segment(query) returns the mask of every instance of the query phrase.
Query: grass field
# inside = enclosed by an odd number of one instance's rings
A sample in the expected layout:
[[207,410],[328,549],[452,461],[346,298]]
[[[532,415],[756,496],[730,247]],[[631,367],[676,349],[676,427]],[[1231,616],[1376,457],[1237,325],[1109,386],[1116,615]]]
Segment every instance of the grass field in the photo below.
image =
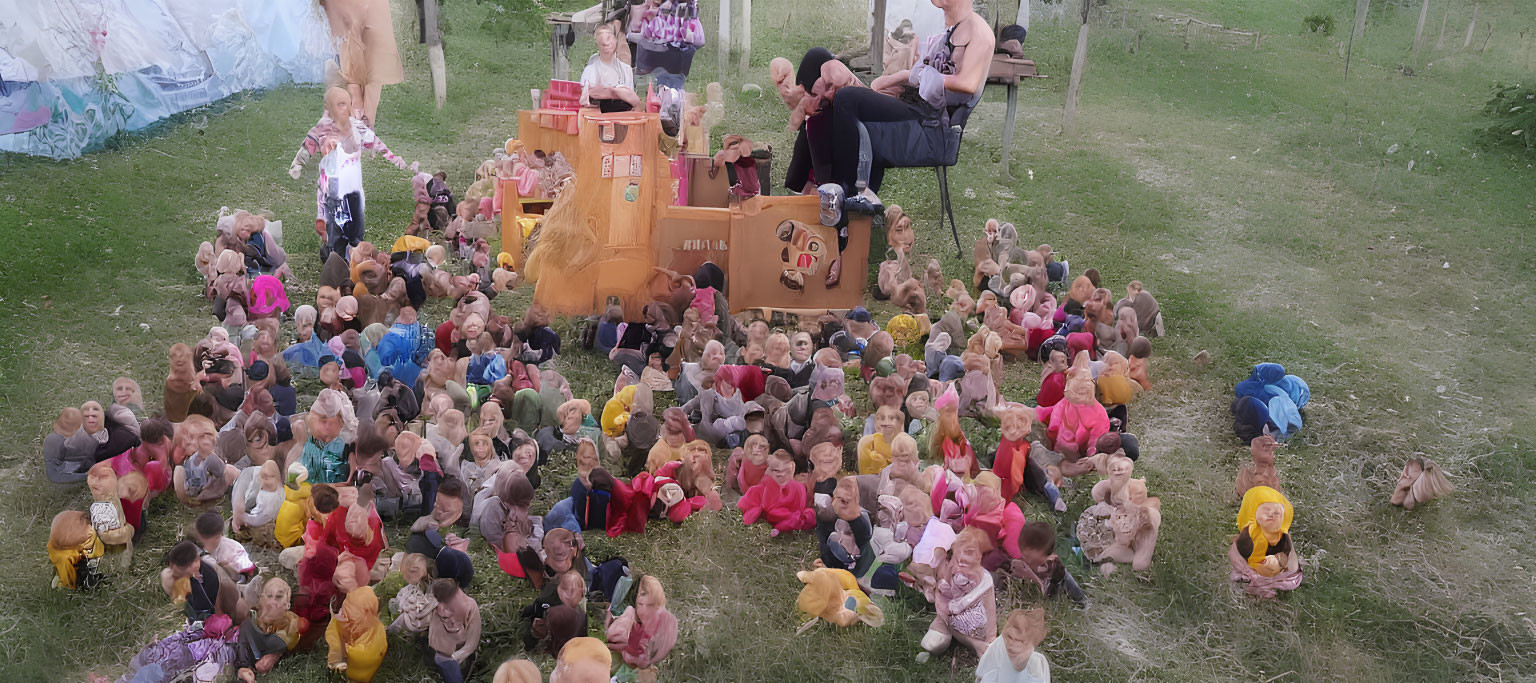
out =
[[[1529,78],[1536,8],[1520,0],[1485,0],[1470,48],[1462,48],[1473,6],[1432,4],[1419,59],[1409,59],[1418,2],[1375,3],[1346,81],[1342,54],[1355,4],[1344,0],[1112,0],[1093,28],[1077,133],[1060,134],[1061,111],[1077,25],[1037,15],[1025,49],[1051,78],[1024,87],[1010,178],[998,165],[1003,91],[993,88],[972,120],[952,186],[966,243],[990,216],[1015,222],[1026,243],[1050,242],[1079,269],[1096,266],[1118,296],[1128,280],[1141,279],[1162,303],[1170,334],[1155,343],[1152,390],[1131,409],[1145,453],[1136,470],[1164,502],[1164,523],[1152,571],[1083,578],[1092,605],[1048,604],[1051,632],[1043,646],[1059,680],[1468,680],[1536,678],[1536,554],[1525,540],[1536,521],[1532,363],[1536,269],[1536,158],[1484,146],[1475,133],[1495,82]],[[313,177],[294,183],[283,171],[321,104],[318,88],[285,88],[231,99],[68,163],[0,156],[0,516],[7,541],[0,559],[0,680],[81,680],[88,671],[116,676],[140,645],[171,632],[180,618],[152,580],[162,555],[193,515],[164,499],[151,508],[151,530],[131,569],[94,596],[50,591],[44,548],[52,515],[86,503],[86,493],[50,490],[40,466],[41,441],[59,407],[107,397],[114,376],[135,376],[156,408],[169,344],[198,340],[212,323],[191,258],[221,206],[272,211],[286,224],[303,301],[314,296]],[[917,642],[932,614],[916,605],[891,603],[882,629],[820,627],[796,637],[795,574],[816,556],[809,533],[774,539],[727,513],[697,515],[682,528],[589,543],[596,558],[619,553],[665,582],[684,635],[663,668],[664,680],[970,680],[975,657],[962,652],[916,664]],[[449,172],[456,191],[490,149],[514,134],[515,111],[547,76],[547,41],[536,0],[448,3],[449,107],[433,111],[422,49],[402,43],[408,82],[386,88],[379,132],[397,154]],[[1228,586],[1225,552],[1237,506],[1231,477],[1246,455],[1230,432],[1229,389],[1258,361],[1278,361],[1312,385],[1304,430],[1281,451],[1280,472],[1297,511],[1293,531],[1307,563],[1302,588],[1273,602],[1256,602]],[[734,101],[717,133],[742,132],[787,153],[790,140],[766,75],[766,60],[821,44],[837,50],[861,41],[860,0],[757,2],[752,68],[723,79],[730,94],[744,81],[763,84],[769,99]],[[477,596],[486,622],[479,675],[520,650],[516,612],[534,593],[502,575],[477,541]],[[937,227],[937,192],[929,171],[891,172],[882,197],[915,213],[919,252],[943,259],[947,277],[969,274]],[[1460,488],[1451,498],[1408,513],[1386,503],[1404,459],[1418,453],[1440,461]],[[381,162],[368,168],[370,236],[398,236],[412,210],[407,178]],[[601,402],[612,379],[604,362],[576,352],[558,361],[579,395]],[[395,640],[380,680],[427,679],[412,646]],[[324,680],[323,653],[290,656],[268,680]],[[1004,395],[1031,399],[1039,371],[1025,362],[1005,368]],[[1031,500],[1025,514],[1069,526],[1089,501],[1080,486],[1063,516]],[[1175,25],[1180,15],[1261,33],[1261,40]],[[1331,12],[1338,25],[1332,36],[1302,34],[1302,16]],[[1012,585],[999,592],[999,613],[1037,599]],[[713,47],[699,53],[694,74],[701,83],[715,72]],[[496,310],[522,312],[530,292],[497,298]],[[535,512],[562,495],[546,486]],[[578,65],[592,47],[584,39],[572,52]],[[569,463],[544,476],[568,482]]]

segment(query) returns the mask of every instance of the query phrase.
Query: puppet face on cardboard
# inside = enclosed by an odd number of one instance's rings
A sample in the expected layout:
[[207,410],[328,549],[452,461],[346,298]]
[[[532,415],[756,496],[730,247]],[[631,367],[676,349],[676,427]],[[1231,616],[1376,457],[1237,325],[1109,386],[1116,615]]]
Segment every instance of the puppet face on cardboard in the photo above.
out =
[[777,236],[787,244],[780,255],[787,270],[799,272],[808,277],[815,276],[828,252],[828,247],[824,239],[805,224],[791,220],[781,222],[777,230]]

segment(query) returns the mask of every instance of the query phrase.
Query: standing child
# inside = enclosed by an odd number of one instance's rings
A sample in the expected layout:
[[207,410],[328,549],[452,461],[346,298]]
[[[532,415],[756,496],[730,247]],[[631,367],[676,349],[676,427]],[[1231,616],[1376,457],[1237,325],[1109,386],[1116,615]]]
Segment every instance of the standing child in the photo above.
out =
[[318,152],[322,155],[318,179],[316,230],[323,241],[320,255],[323,263],[333,251],[347,259],[351,248],[361,243],[364,233],[364,196],[361,171],[361,154],[365,148],[383,156],[398,168],[415,173],[418,165],[413,163],[408,166],[404,160],[394,155],[362,119],[353,117],[352,97],[344,88],[332,87],[325,92],[325,113],[306,136],[289,169],[289,175],[296,180],[300,178],[304,166],[312,155]]

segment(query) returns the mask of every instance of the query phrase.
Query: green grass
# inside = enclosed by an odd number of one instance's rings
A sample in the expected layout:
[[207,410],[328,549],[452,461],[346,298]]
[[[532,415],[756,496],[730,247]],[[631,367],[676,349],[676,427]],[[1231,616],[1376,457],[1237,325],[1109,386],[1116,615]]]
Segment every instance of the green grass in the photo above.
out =
[[[1354,4],[1343,0],[1244,2],[1165,0],[1129,3],[1124,24],[1094,26],[1077,135],[1058,132],[1076,26],[1036,16],[1027,50],[1051,78],[1024,86],[1010,179],[998,166],[1002,91],[994,87],[974,117],[951,186],[967,243],[990,216],[1015,222],[1026,243],[1050,242],[1079,269],[1096,266],[1115,292],[1139,278],[1160,298],[1171,334],[1155,343],[1153,384],[1131,411],[1146,454],[1136,468],[1164,503],[1164,526],[1152,571],[1082,578],[1093,602],[1088,610],[1048,604],[1051,632],[1043,646],[1061,680],[1468,680],[1536,677],[1531,544],[1533,455],[1533,326],[1532,157],[1483,147],[1476,137],[1493,83],[1530,77],[1519,31],[1536,26],[1536,10],[1515,0],[1482,1],[1478,22],[1495,22],[1486,50],[1460,49],[1471,7],[1451,6],[1443,48],[1434,49],[1446,3],[1433,3],[1418,63],[1408,57],[1418,4],[1376,4],[1346,81],[1338,47],[1348,36]],[[43,549],[52,514],[85,503],[84,493],[49,490],[38,462],[42,436],[60,406],[104,397],[117,374],[136,376],[155,405],[169,344],[197,340],[211,323],[191,260],[220,206],[272,211],[285,222],[304,301],[313,293],[312,179],[291,182],[283,172],[297,142],[318,113],[319,90],[293,87],[232,98],[68,163],[0,156],[0,427],[9,437],[0,448],[0,511],[10,545],[0,564],[0,680],[79,680],[86,671],[116,674],[140,644],[170,632],[178,618],[150,577],[190,513],[162,499],[132,570],[92,597],[50,591]],[[968,680],[975,658],[965,653],[913,663],[929,611],[895,602],[882,629],[820,627],[796,637],[795,573],[815,557],[809,534],[771,540],[722,512],[636,537],[591,539],[593,556],[621,555],[664,580],[685,633],[663,672],[668,680]],[[406,44],[407,83],[386,89],[379,132],[400,155],[449,172],[455,190],[514,128],[516,107],[547,77],[547,44],[534,2],[448,3],[449,107],[433,111],[422,50]],[[1229,388],[1262,360],[1279,361],[1313,387],[1304,430],[1281,451],[1280,472],[1297,510],[1294,532],[1309,563],[1301,590],[1259,604],[1228,586],[1224,550],[1236,510],[1231,476],[1246,456],[1230,433]],[[837,50],[860,41],[859,3],[758,2],[751,71],[724,79],[730,94],[744,81],[769,86],[767,99],[728,99],[728,120],[717,129],[772,143],[786,164],[790,138],[766,77],[766,60],[823,43]],[[533,592],[499,573],[476,541],[486,632],[480,674],[520,650],[516,612]],[[950,278],[969,273],[938,229],[932,172],[892,171],[882,196],[915,214],[919,252],[940,257]],[[1385,502],[1404,459],[1417,452],[1443,463],[1460,488],[1450,499],[1407,513]],[[394,238],[411,209],[406,176],[381,163],[368,167],[370,235]],[[574,352],[559,362],[580,395],[601,401],[612,377],[602,361]],[[1185,15],[1263,34],[1260,45],[1199,31],[1189,39],[1158,15]],[[420,680],[428,676],[409,644],[395,640],[380,680]],[[270,680],[323,679],[323,654],[290,656]],[[1012,399],[1032,396],[1037,370],[1022,362],[1005,368],[1003,392]],[[1028,516],[1069,526],[1089,500],[1079,486],[1064,516],[1028,500]],[[1334,37],[1301,35],[1302,16],[1332,12]],[[1000,612],[1036,599],[1010,585],[999,593]],[[713,46],[695,59],[697,81],[715,75]],[[497,299],[498,312],[519,314],[530,293]],[[557,485],[572,473],[565,462],[545,473]],[[560,488],[547,485],[534,509],[552,504]],[[1188,360],[1209,349],[1208,366]]]

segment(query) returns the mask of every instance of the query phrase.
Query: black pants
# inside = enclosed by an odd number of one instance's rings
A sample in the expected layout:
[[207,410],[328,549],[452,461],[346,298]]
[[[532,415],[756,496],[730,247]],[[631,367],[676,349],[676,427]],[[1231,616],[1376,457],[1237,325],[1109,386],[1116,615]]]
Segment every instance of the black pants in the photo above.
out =
[[597,106],[602,113],[611,113],[628,112],[633,110],[633,106],[621,99],[591,99],[590,102]]
[[[832,181],[832,147],[831,143],[832,121],[829,104],[825,104],[821,113],[807,119],[798,132],[789,164],[786,173],[785,188],[794,193],[803,193],[808,182],[824,183]],[[803,57],[798,68],[796,84],[802,86],[808,94],[818,80],[822,65],[835,58],[829,50],[820,47],[809,50]]]
[[[832,111],[833,121],[831,138],[833,142],[832,181],[842,185],[850,195],[856,193],[860,145],[859,123],[917,122],[927,119],[931,114],[897,98],[882,94],[868,88],[844,88],[835,95]],[[868,180],[869,189],[878,192],[883,180],[884,167],[877,163],[872,163]]]
[[352,192],[337,198],[326,198],[326,238],[321,247],[321,262],[325,262],[334,250],[344,258],[348,258],[350,248],[362,242],[364,234],[363,200],[361,192]]

